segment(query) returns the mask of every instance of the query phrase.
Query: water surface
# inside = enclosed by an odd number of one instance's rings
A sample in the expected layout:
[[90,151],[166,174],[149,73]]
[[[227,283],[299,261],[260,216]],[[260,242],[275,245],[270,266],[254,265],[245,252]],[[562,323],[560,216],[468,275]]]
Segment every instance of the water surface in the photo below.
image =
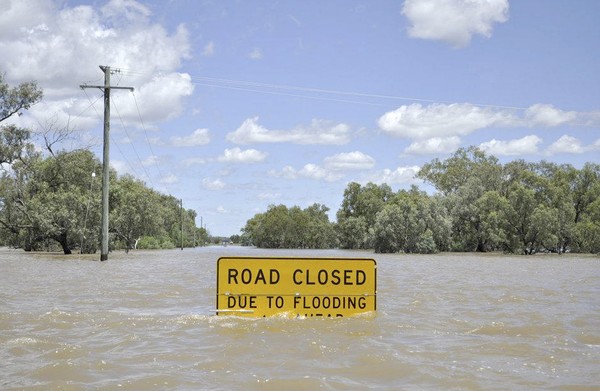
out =
[[[166,251],[143,251],[110,254],[108,263],[95,260],[100,256],[28,254],[18,250],[0,249],[0,390],[114,390],[365,390],[505,390],[510,389],[597,390],[600,383],[600,261],[599,257],[574,255],[517,257],[500,255],[448,254],[420,256],[334,250],[314,251],[266,250],[230,246]],[[373,316],[332,319],[249,319],[215,316],[216,262],[220,256],[250,256],[345,257],[375,258],[378,265],[378,312]]]

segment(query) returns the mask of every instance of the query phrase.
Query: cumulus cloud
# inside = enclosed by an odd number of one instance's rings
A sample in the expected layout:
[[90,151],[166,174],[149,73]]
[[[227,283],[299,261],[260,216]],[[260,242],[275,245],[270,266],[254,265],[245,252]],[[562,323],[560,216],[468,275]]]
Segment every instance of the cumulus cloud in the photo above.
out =
[[359,151],[355,151],[348,153],[340,153],[324,159],[324,163],[327,168],[335,170],[363,170],[372,168],[375,164],[375,159]]
[[[453,151],[460,146],[461,138],[472,133],[483,129],[495,127],[514,128],[544,128],[568,125],[575,126],[597,126],[597,122],[595,112],[588,113],[562,110],[548,104],[535,104],[526,109],[494,107],[484,107],[467,103],[457,103],[453,104],[432,104],[425,106],[418,104],[404,105],[394,110],[383,114],[378,121],[379,128],[391,136],[413,140],[404,152],[408,154],[429,154],[448,153]],[[501,154],[515,155],[520,150],[537,151],[537,144],[542,141],[531,135],[518,140],[506,141],[493,140],[482,144],[482,148]]]
[[485,142],[479,145],[480,149],[492,155],[501,156],[526,155],[538,154],[538,145],[542,142],[541,138],[535,135],[529,135],[519,139],[504,141],[493,139],[491,141]]
[[310,163],[303,166],[299,171],[291,166],[285,166],[281,171],[273,170],[269,171],[269,176],[290,179],[307,178],[316,180],[320,180],[328,182],[333,182],[342,178],[343,174],[335,170],[330,170],[316,164]]
[[460,145],[460,138],[456,136],[450,137],[434,137],[429,139],[416,141],[412,143],[406,148],[404,152],[408,154],[420,155],[421,154],[434,154],[445,153],[456,150]]
[[177,183],[179,182],[179,178],[175,175],[174,174],[170,174],[165,177],[161,178],[160,183],[165,184],[172,184]]
[[233,132],[228,133],[226,137],[228,141],[239,144],[260,143],[278,143],[313,144],[326,144],[339,145],[344,144],[350,141],[350,127],[346,124],[342,123],[336,124],[330,121],[315,119],[307,126],[299,126],[291,130],[270,130],[266,128],[258,123],[258,117],[254,117],[245,120],[239,128]]
[[152,166],[158,164],[160,161],[157,155],[151,155],[149,156],[141,162],[143,166]]
[[[193,87],[189,75],[176,73],[183,59],[189,56],[190,49],[187,29],[181,24],[171,33],[161,25],[150,22],[151,9],[136,0],[110,0],[101,8],[86,5],[70,7],[66,5],[58,7],[55,2],[39,0],[9,1],[0,16],[0,67],[6,74],[7,82],[14,84],[35,79],[44,90],[45,98],[38,111],[30,110],[27,115],[36,116],[38,121],[50,114],[65,118],[77,118],[77,127],[88,126],[100,122],[95,111],[89,107],[100,91],[88,91],[84,93],[75,86],[87,83],[93,85],[103,84],[103,74],[97,66],[106,65],[122,70],[112,76],[111,84],[135,87],[135,95],[140,111],[139,115],[132,98],[126,92],[114,93],[115,103],[124,121],[139,121],[140,114],[147,124],[172,117],[181,111],[182,99],[191,94]],[[101,110],[101,99],[96,111]],[[88,101],[86,93],[92,95]]]
[[290,179],[307,178],[332,182],[339,180],[345,176],[347,172],[358,170],[367,170],[373,168],[375,164],[375,160],[370,156],[359,151],[355,151],[347,153],[341,153],[331,156],[325,158],[322,165],[311,163],[305,165],[300,169],[296,169],[291,166],[286,166],[281,170],[271,170],[269,173],[270,176]]
[[218,161],[222,162],[231,163],[257,163],[263,161],[268,155],[267,153],[263,152],[253,149],[242,150],[236,147],[237,148],[227,149],[224,151],[223,155],[219,156]]
[[408,30],[409,37],[424,39],[444,41],[456,48],[464,47],[469,44],[473,35],[479,35],[490,38],[494,24],[506,22],[508,18],[509,5],[508,0],[488,0],[484,1],[462,0],[405,0],[401,13],[406,16],[411,24]]
[[456,103],[454,104],[432,104],[426,107],[419,104],[404,105],[395,110],[386,113],[378,119],[378,124],[381,129],[390,134],[397,137],[405,137],[413,139],[427,139],[435,137],[442,137],[463,136],[471,133],[476,130],[496,125],[504,124],[513,120],[513,116],[510,112],[485,108],[467,103]]
[[202,185],[205,189],[214,191],[217,190],[221,190],[226,186],[224,182],[217,178],[217,179],[204,178],[202,181]]
[[562,135],[559,139],[549,146],[547,150],[547,154],[567,153],[574,154],[578,154],[586,152],[586,148],[583,147],[581,141],[574,137],[567,135]]
[[209,130],[204,128],[200,128],[195,130],[192,134],[185,136],[175,136],[170,138],[171,145],[178,147],[190,147],[208,144],[210,140]]
[[394,170],[389,169],[385,169],[378,172],[372,174],[368,176],[365,182],[372,182],[377,184],[381,184],[385,183],[390,185],[397,184],[407,184],[416,183],[417,181],[415,178],[416,174],[419,172],[420,168],[419,166],[405,166],[403,167],[398,167]]
[[556,108],[552,105],[546,104],[534,104],[525,111],[525,119],[529,126],[550,126],[548,127],[558,126],[572,121],[576,119],[578,115],[577,112],[571,111],[567,112]]

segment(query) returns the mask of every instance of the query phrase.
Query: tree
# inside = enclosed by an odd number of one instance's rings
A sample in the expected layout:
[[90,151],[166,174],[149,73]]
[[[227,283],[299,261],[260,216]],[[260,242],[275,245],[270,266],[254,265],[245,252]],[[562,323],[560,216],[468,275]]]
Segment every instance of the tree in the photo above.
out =
[[[4,80],[4,74],[0,74],[0,123],[23,110],[27,110],[33,105],[41,100],[43,95],[42,90],[38,87],[36,82],[27,82],[11,88]],[[29,130],[20,128],[13,125],[3,126],[0,126],[0,164],[11,163],[22,156],[22,151],[26,150],[30,146],[29,142],[30,134]]]
[[91,173],[100,171],[100,164],[90,151],[77,150],[72,152],[61,152],[45,159],[38,157],[30,159],[27,163],[13,164],[13,174],[3,176],[2,209],[0,213],[2,224],[12,235],[12,245],[30,250],[49,239],[57,242],[65,254],[70,254],[73,248],[79,247],[84,238],[94,252],[97,233],[91,227],[97,226],[96,220],[99,221],[99,211],[94,200],[99,201],[90,190],[92,178]]
[[435,159],[423,166],[416,176],[431,184],[444,195],[448,195],[456,191],[472,177],[477,177],[484,186],[485,190],[498,190],[502,181],[502,167],[499,163],[497,158],[493,156],[489,156],[479,149],[475,147],[461,148],[454,153],[452,157],[443,161]]
[[359,184],[355,182],[350,182],[344,192],[344,197],[340,208],[337,213],[338,228],[339,240],[342,247],[347,248],[368,248],[372,246],[373,242],[373,232],[372,227],[374,226],[377,213],[381,211],[386,203],[393,197],[393,193],[391,189],[387,184],[377,185],[369,183],[363,187]]
[[160,219],[160,214],[156,211],[158,197],[154,192],[146,187],[143,182],[136,179],[129,175],[125,175],[117,180],[111,187],[111,192],[110,231],[114,233],[116,237],[124,242],[126,250],[132,249],[136,247],[136,242],[143,236],[151,236],[159,233]]
[[289,208],[284,205],[270,205],[266,213],[256,215],[248,220],[243,230],[242,241],[247,244],[252,243],[258,247],[269,248],[330,248],[336,245],[334,229],[327,216],[328,207],[318,204],[314,204],[303,210],[297,206]]

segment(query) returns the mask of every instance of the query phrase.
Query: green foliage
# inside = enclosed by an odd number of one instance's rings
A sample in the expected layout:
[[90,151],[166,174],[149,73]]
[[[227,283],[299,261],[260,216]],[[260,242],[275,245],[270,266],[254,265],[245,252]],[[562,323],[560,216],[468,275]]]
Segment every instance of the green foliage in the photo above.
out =
[[328,208],[319,204],[315,204],[303,210],[296,206],[288,208],[284,205],[271,205],[265,213],[256,215],[248,221],[243,229],[242,239],[244,244],[252,243],[258,247],[267,248],[328,248],[335,247],[336,243],[335,231],[327,216]]

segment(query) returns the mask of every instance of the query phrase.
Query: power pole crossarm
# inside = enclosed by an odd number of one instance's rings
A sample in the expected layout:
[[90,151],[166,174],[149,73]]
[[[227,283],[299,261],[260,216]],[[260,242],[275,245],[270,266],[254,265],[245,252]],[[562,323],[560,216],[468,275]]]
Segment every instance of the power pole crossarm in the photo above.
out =
[[81,89],[90,88],[98,88],[104,91],[104,129],[103,152],[103,167],[102,190],[102,234],[101,261],[108,261],[109,238],[108,234],[109,216],[109,166],[110,128],[110,93],[111,89],[125,89],[133,91],[134,87],[114,87],[110,85],[111,68],[108,66],[99,66],[105,75],[105,81],[104,86],[97,86],[81,85]]

